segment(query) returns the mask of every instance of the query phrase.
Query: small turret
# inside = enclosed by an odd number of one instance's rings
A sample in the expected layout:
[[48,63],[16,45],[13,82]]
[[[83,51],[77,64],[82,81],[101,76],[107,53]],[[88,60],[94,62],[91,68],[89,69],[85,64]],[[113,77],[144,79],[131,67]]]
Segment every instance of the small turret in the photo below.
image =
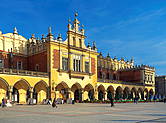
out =
[[110,58],[110,54],[108,52],[107,57],[108,58]]
[[103,56],[101,51],[98,56],[100,57],[98,58],[102,58]]
[[121,61],[124,61],[124,59],[125,58],[121,57]]
[[130,62],[133,67],[134,64],[134,59],[133,56]]
[[53,41],[53,36],[51,27],[48,28],[48,33],[47,37],[48,41]]
[[132,57],[130,61],[132,63],[134,63],[134,58]]
[[90,42],[88,42],[87,48],[90,48]]
[[35,34],[32,34],[31,37],[31,39],[35,39]]
[[38,37],[37,36],[36,41],[37,44],[40,43],[40,38]]
[[115,55],[114,60],[117,60],[117,57]]
[[60,33],[57,38],[58,41],[62,41],[62,35]]
[[18,34],[17,28],[15,26],[14,29],[13,34]]
[[92,50],[97,50],[97,49],[96,45],[95,40],[92,45]]
[[68,21],[68,31],[71,31],[72,29],[72,25],[70,24],[71,22],[70,18]]
[[82,29],[80,30],[83,36],[85,34],[84,25],[83,24],[81,25]]

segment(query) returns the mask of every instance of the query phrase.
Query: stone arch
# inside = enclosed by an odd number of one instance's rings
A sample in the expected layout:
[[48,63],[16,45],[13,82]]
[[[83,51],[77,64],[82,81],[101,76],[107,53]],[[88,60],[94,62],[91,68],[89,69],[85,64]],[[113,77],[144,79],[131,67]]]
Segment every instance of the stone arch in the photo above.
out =
[[144,89],[140,88],[138,90],[138,95],[139,99],[145,100],[144,99],[144,97],[143,90]]
[[123,94],[123,90],[121,86],[118,86],[116,89],[115,99],[117,100],[122,99]]
[[69,97],[69,87],[63,80],[62,82],[58,84],[55,88],[56,92],[56,98],[59,98],[64,100],[65,103]]
[[82,102],[82,93],[83,89],[81,85],[78,83],[76,83],[72,85],[71,90],[74,94],[74,100],[77,102]]
[[0,77],[0,88],[1,88],[7,91],[7,90],[9,86],[8,82],[4,79]]
[[74,93],[75,89],[82,89],[82,86],[78,83],[76,83],[72,85],[71,89]]
[[94,88],[91,84],[87,84],[84,88],[84,96],[83,96],[85,101],[86,100],[88,99],[89,100],[94,100]]
[[111,84],[107,89],[107,99],[112,100],[110,99],[114,98],[115,92],[114,88]]
[[8,91],[9,85],[5,79],[1,78],[0,79],[0,104],[2,101],[2,99],[7,97],[7,93]]
[[31,87],[28,81],[24,79],[21,79],[19,80],[15,83],[13,87],[14,87],[19,90],[20,89],[28,90],[29,88],[30,87]]
[[100,100],[104,100],[105,96],[105,89],[103,85],[99,85],[98,88],[98,99]]
[[131,99],[131,92],[129,88],[130,87],[125,87],[123,91],[123,99]]
[[21,79],[19,80],[14,84],[13,89],[13,94],[12,92],[13,97],[13,101],[15,102],[22,103],[26,103],[30,93],[29,92],[29,88],[31,87],[28,81],[24,79]]
[[[68,88],[70,87],[66,84],[67,83],[63,81],[59,83],[56,87],[59,87],[57,86],[60,85],[64,87],[64,88]],[[57,89],[59,88],[57,88],[55,88]]]
[[45,99],[49,96],[47,95],[48,93],[48,89],[47,91],[48,87],[48,86],[46,82],[42,80],[38,82],[34,85],[34,87],[33,98],[37,100],[37,101],[35,102],[40,103]]

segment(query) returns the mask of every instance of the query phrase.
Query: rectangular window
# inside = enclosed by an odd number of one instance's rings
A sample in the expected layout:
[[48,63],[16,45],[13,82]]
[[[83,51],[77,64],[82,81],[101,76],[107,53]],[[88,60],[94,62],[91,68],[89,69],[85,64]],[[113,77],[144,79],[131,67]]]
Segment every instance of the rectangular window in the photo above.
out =
[[76,40],[74,36],[73,39],[73,46],[76,46]]
[[85,62],[85,72],[88,73],[89,73],[89,62]]
[[79,39],[80,48],[82,48],[82,41],[83,40]]
[[66,71],[68,70],[68,58],[66,58],[62,57],[62,69]]
[[73,62],[73,67],[74,71],[80,72],[81,70],[81,61],[77,59],[74,59]]
[[37,71],[39,71],[39,66],[40,65],[36,64],[35,69]]
[[3,68],[4,66],[4,62],[1,58],[0,60],[0,68]]
[[22,63],[23,62],[19,61],[17,63],[17,69],[21,70],[22,68]]

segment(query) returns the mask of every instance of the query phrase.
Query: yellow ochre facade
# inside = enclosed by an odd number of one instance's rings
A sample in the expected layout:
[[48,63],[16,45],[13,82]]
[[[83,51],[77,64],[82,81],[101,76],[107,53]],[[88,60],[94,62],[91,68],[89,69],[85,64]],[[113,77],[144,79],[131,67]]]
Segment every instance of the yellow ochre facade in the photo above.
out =
[[[74,100],[77,102],[81,102],[85,100],[109,100],[110,98],[121,99],[132,99],[137,96],[141,99],[150,99],[155,94],[154,83],[154,78],[155,72],[154,68],[147,66],[134,66],[134,61],[124,61],[124,59],[118,60],[115,58],[110,58],[109,55],[106,58],[97,52],[97,48],[95,42],[93,42],[92,46],[88,43],[87,47],[85,44],[85,38],[86,38],[83,26],[80,27],[80,23],[77,18],[77,14],[76,14],[73,22],[69,21],[66,40],[63,41],[60,33],[56,39],[55,39],[51,32],[51,28],[49,28],[48,33],[46,37],[43,35],[41,39],[35,37],[34,33],[31,38],[27,39],[22,36],[18,34],[16,27],[13,33],[4,34],[0,31],[0,99],[0,103],[3,98],[6,98],[13,102],[23,104],[28,103],[28,99],[35,99],[35,103],[41,104],[45,99],[51,99],[64,100],[65,104],[69,102],[68,100]],[[136,72],[138,77],[133,78],[132,72]]]

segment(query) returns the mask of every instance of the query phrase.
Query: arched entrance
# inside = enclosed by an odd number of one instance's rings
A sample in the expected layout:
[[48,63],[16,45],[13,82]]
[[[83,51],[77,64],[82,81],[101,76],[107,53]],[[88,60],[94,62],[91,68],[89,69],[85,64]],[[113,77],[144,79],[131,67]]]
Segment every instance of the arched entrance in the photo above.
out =
[[4,79],[0,78],[0,104],[2,101],[2,99],[7,97],[8,95],[7,96],[7,92],[9,85],[8,84]]
[[103,102],[105,94],[105,89],[103,85],[100,85],[98,88],[98,100],[102,100]]
[[123,94],[123,90],[122,87],[118,86],[116,90],[115,99],[117,100],[122,99]]
[[92,85],[90,84],[89,84],[85,86],[84,91],[84,97],[83,95],[84,99],[84,100],[88,100],[87,99],[91,101],[94,100],[94,89]]
[[140,88],[138,90],[138,95],[139,99],[144,100],[144,97],[143,90],[144,89]]
[[71,90],[74,94],[74,100],[77,102],[82,102],[82,92],[83,90],[80,84],[79,83],[75,83],[77,84],[72,85]]
[[114,90],[113,86],[110,85],[107,89],[107,99],[111,100],[112,99],[114,98]]
[[36,83],[34,87],[33,94],[33,98],[37,100],[36,101],[37,103],[41,103],[44,99],[47,99],[47,92],[48,86],[46,82],[44,81],[40,81]]
[[64,100],[65,104],[66,102],[69,97],[69,91],[68,93],[69,88],[67,84],[64,82],[62,82],[60,83],[56,86],[55,90],[59,92],[60,93],[56,93],[56,98],[60,98]]
[[129,87],[125,87],[123,91],[123,99],[131,99],[131,93]]
[[22,79],[18,81],[14,84],[13,89],[13,94],[12,92],[13,98],[11,99],[15,102],[22,103],[26,103],[28,98],[30,97],[30,95],[29,91],[30,85],[26,80]]

